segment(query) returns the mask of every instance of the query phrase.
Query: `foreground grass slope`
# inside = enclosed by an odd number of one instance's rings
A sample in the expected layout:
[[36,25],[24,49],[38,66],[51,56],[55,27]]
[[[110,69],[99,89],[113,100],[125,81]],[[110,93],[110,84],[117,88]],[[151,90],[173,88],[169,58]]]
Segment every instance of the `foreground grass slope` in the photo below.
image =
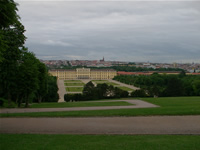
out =
[[160,106],[161,107],[153,108],[146,108],[128,109],[108,110],[99,110],[81,111],[61,112],[44,112],[26,113],[22,113],[4,114],[0,114],[0,117],[80,117],[101,116],[142,116],[163,115],[200,115],[200,97],[166,97],[164,98],[142,98],[142,100],[155,104]]
[[143,150],[145,149],[152,150],[200,150],[200,136],[182,135],[55,135],[19,134],[0,134],[0,146],[2,150],[44,150],[42,149],[49,150],[123,150]]

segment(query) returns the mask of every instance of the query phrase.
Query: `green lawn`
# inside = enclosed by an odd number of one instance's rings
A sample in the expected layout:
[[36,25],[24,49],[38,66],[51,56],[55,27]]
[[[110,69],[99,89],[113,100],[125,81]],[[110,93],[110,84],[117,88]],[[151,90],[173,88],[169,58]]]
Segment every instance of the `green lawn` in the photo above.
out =
[[81,82],[82,84],[82,81],[80,80],[64,80],[64,82]]
[[26,113],[22,113],[4,114],[0,114],[0,117],[79,117],[100,116],[139,116],[168,115],[200,115],[200,97],[167,97],[165,98],[141,98],[146,101],[160,106],[161,107],[153,108],[147,108],[127,109],[106,110],[102,110],[82,111],[60,112],[44,112]]
[[0,148],[3,150],[200,150],[200,136],[188,135],[56,135],[58,134],[53,135],[35,134],[0,134]]
[[106,84],[115,86],[119,85],[119,84],[112,82],[110,82],[106,80],[93,80],[93,82],[97,84],[101,84],[106,83]]
[[65,88],[67,92],[82,92],[83,91],[83,87],[67,87]]
[[101,84],[106,83],[107,85],[108,81],[93,81],[93,83],[97,84]]
[[107,80],[92,80],[92,82],[110,82]]
[[78,83],[64,83],[65,86],[84,86],[85,84],[81,82],[80,83],[76,82]]
[[72,102],[56,103],[39,103],[41,104],[36,103],[32,104],[31,107],[32,108],[57,108],[72,107],[85,107],[100,106],[125,106],[134,105],[127,102],[119,101],[117,102]]
[[119,84],[112,82],[107,82],[106,84],[115,86],[119,86]]
[[118,88],[119,88],[126,91],[135,91],[133,89],[126,87],[122,86],[118,86]]

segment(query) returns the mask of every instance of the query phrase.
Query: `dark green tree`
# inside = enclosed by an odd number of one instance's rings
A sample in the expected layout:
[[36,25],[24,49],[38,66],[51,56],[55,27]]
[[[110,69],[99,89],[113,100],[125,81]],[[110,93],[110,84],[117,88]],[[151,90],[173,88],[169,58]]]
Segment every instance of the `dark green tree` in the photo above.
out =
[[12,0],[0,0],[0,62],[3,61],[4,57],[3,58],[3,53],[8,47],[6,40],[6,37],[4,37],[4,33],[3,31],[9,28],[17,22],[19,17],[16,12],[17,10],[17,4]]
[[49,101],[58,101],[58,96],[57,92],[58,90],[57,83],[57,79],[48,75],[47,76],[47,71],[45,65],[40,62],[34,55],[33,53],[29,52],[24,46],[26,38],[24,35],[25,30],[23,25],[19,22],[19,17],[16,12],[17,10],[17,4],[12,0],[0,0],[0,97],[7,100],[9,104],[11,101],[17,102],[19,106],[24,100],[27,108],[29,101],[36,97],[40,103],[42,100]]
[[69,101],[73,100],[73,95],[71,94],[65,94],[64,96],[64,100],[67,102],[71,102]]
[[183,86],[181,80],[176,76],[170,76],[168,79],[167,88],[166,86],[165,95],[168,96],[179,96],[183,95]]
[[129,95],[128,91],[125,91],[117,87],[115,87],[115,98],[128,97]]
[[16,23],[12,25],[12,28],[7,28],[1,29],[2,36],[1,34],[1,36],[4,41],[6,41],[6,49],[2,50],[1,51],[1,55],[3,58],[0,62],[0,73],[1,71],[0,78],[0,84],[1,88],[0,89],[3,89],[3,97],[4,97],[9,100],[7,101],[10,103],[12,98],[12,94],[15,90],[17,87],[16,83],[18,79],[16,77],[18,73],[19,75],[19,67],[22,61],[21,60],[23,56],[23,53],[27,51],[26,50],[23,45],[25,41],[26,37],[25,39],[24,32],[25,32],[24,27],[21,23],[17,21]]
[[186,76],[186,72],[183,70],[182,70],[179,75],[180,79],[181,78]]
[[38,61],[33,53],[29,52],[25,52],[23,58],[22,57],[22,62],[19,68],[20,70],[20,76],[18,80],[20,80],[19,88],[23,91],[23,95],[25,102],[25,107],[28,107],[29,101],[31,101],[33,97],[33,96],[38,89],[39,87],[39,82],[38,73],[39,75],[38,66]]
[[138,89],[140,90],[136,90],[131,93],[131,96],[134,97],[147,97],[147,95],[144,89]]
[[94,85],[91,80],[90,82],[89,82],[84,86],[83,93],[83,97],[88,100],[98,99],[98,94]]
[[108,87],[109,86],[105,83],[101,84],[97,84],[97,87],[96,88],[98,92],[96,93],[98,93],[98,97],[99,99],[103,99],[107,97],[107,92],[106,94]]
[[38,86],[39,86],[36,92],[36,95],[38,103],[41,103],[44,97],[47,93],[47,77],[48,75],[47,70],[45,64],[41,63],[38,59],[37,65],[38,67],[38,82],[39,80]]
[[106,89],[106,97],[112,98],[115,97],[115,93],[116,94],[114,86],[111,85],[107,87],[109,88]]
[[83,98],[82,94],[77,93],[77,94],[72,95],[74,96],[73,99],[75,101],[82,101],[83,99]]
[[58,102],[59,96],[57,92],[58,92],[57,79],[56,77],[49,75],[47,77],[47,94],[44,96],[43,101],[46,102]]
[[195,80],[193,83],[193,87],[195,95],[200,96],[200,80]]
[[12,0],[0,0],[0,26],[1,30],[3,28],[9,27],[9,26],[14,24],[19,18],[19,17],[16,12],[17,11],[18,11],[17,7],[17,3],[16,3]]

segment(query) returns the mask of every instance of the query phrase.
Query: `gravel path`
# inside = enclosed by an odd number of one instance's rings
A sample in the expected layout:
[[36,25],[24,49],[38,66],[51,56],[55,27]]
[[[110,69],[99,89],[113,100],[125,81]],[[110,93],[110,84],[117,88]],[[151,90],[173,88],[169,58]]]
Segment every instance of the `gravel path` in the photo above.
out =
[[0,113],[18,113],[35,112],[49,112],[66,111],[72,111],[89,110],[101,110],[118,109],[125,109],[142,108],[159,107],[159,106],[153,104],[140,100],[112,100],[108,101],[89,101],[92,102],[113,102],[118,101],[116,102],[123,101],[130,103],[135,105],[123,106],[107,106],[89,107],[82,107],[60,108],[18,108],[0,109]]
[[64,84],[64,80],[57,80],[57,84],[59,89],[58,91],[59,97],[59,101],[57,102],[64,102],[64,96],[66,93],[66,92]]
[[115,80],[111,80],[111,78],[109,81],[120,85],[121,86],[127,87],[134,90],[141,89],[132,85],[125,84]]
[[189,134],[200,135],[200,116],[155,116],[151,117],[101,117],[79,118],[0,118],[0,133],[26,133],[57,134]]

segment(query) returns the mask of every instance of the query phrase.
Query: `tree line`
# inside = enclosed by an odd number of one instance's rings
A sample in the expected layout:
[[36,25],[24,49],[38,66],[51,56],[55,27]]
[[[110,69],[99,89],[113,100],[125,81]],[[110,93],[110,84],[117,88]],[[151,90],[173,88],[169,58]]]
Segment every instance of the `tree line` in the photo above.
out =
[[155,68],[157,69],[151,68],[146,68],[131,66],[113,66],[112,68],[118,71],[133,72],[144,71],[142,72],[155,71],[183,71],[183,69],[177,68]]
[[106,83],[101,84],[97,84],[97,86],[96,86],[90,81],[85,85],[83,90],[83,94],[65,94],[64,99],[66,102],[73,101],[82,101],[91,100],[108,99],[115,98],[128,97],[129,95],[129,93],[128,92],[121,89],[117,87],[115,87],[111,85],[107,85]]
[[0,103],[2,106],[4,102],[8,102],[10,106],[12,102],[17,103],[19,108],[21,105],[21,103],[25,103],[25,106],[28,107],[29,102],[34,101],[40,102],[45,101],[58,101],[57,89],[58,91],[57,83],[57,79],[49,75],[48,74],[46,66],[38,60],[32,52],[28,51],[28,48],[24,46],[26,39],[25,34],[24,36],[25,29],[21,22],[20,23],[20,18],[17,14],[18,9],[17,8],[17,4],[12,0],[4,0],[0,2]]
[[140,87],[141,89],[136,91],[133,95],[134,96],[182,96],[200,96],[200,76],[187,75],[186,76],[184,72],[182,72],[178,75],[162,75],[155,73],[149,76],[142,75],[138,76],[122,75],[114,77],[114,80],[120,81],[120,82],[136,86],[136,87]]
[[113,69],[117,71],[133,72],[137,72],[142,71],[142,72],[155,71],[181,71],[179,72],[183,71],[183,69],[177,68],[155,68],[157,69],[151,68],[146,68],[131,66],[119,66],[103,67],[95,67],[79,66],[81,65],[77,66],[69,66],[63,65],[61,66],[54,66],[52,67],[51,65],[51,68],[49,66],[49,69],[58,69],[62,68],[63,69],[73,69],[80,68],[85,67],[83,68],[98,69]]

